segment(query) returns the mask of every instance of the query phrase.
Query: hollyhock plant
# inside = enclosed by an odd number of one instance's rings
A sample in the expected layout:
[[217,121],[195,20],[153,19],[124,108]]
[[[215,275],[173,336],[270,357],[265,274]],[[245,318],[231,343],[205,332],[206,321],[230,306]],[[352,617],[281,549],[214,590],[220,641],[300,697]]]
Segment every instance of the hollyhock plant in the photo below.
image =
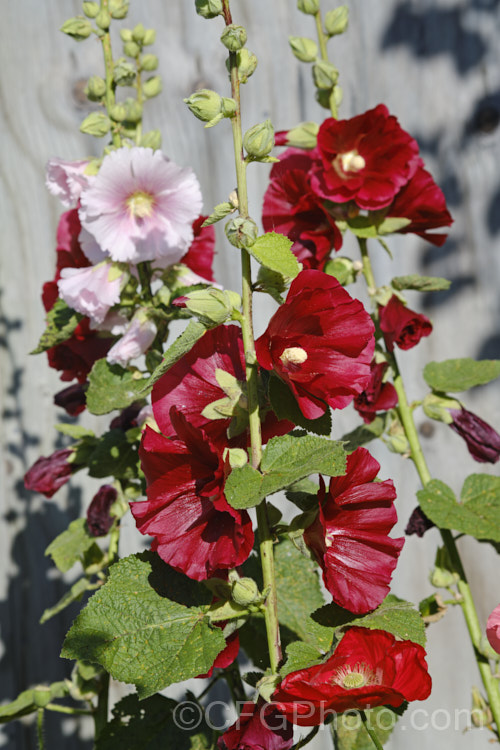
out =
[[450,409],[449,412],[452,418],[450,426],[453,430],[465,440],[469,452],[477,462],[488,463],[496,463],[500,458],[500,434],[492,427],[478,416],[462,407],[461,409]]
[[260,698],[256,704],[250,701],[243,704],[240,715],[234,724],[228,728],[218,740],[218,750],[289,750],[293,744],[293,726],[276,709],[273,705],[264,703]]
[[91,179],[84,173],[88,165],[88,160],[68,161],[54,157],[48,161],[46,169],[46,185],[50,193],[59,198],[61,202],[64,206],[69,208],[75,205],[79,200],[82,190],[88,186]]
[[88,317],[92,327],[101,324],[104,320],[111,307],[120,302],[120,293],[127,279],[127,273],[108,262],[104,261],[95,266],[90,266],[83,268],[65,268],[61,270],[58,285],[59,295],[69,306],[81,314]]
[[397,708],[405,701],[424,700],[430,695],[432,682],[427,670],[425,650],[419,645],[407,640],[399,641],[390,633],[380,630],[371,630],[360,627],[353,627],[348,629],[333,654],[322,664],[290,673],[284,679],[273,694],[273,705],[296,725],[313,726],[323,723],[333,712],[341,713],[351,709],[362,710],[382,705],[388,705]]
[[193,223],[199,216],[202,204],[199,182],[190,168],[183,168],[172,162],[159,151],[141,147],[122,147],[105,156],[98,174],[87,189],[82,192],[79,213],[82,227],[92,235],[100,246],[113,261],[135,263],[146,261],[158,261],[162,267],[179,261],[188,250],[193,239]]
[[333,218],[328,214],[321,201],[312,191],[310,184],[309,173],[312,167],[317,161],[311,153],[298,149],[288,149],[280,158],[280,162],[273,165],[270,175],[270,184],[265,194],[262,217],[263,228],[267,232],[273,231],[286,235],[293,243],[291,249],[305,269],[312,268],[321,270],[332,249],[339,250],[342,245],[342,236]]
[[432,331],[432,325],[427,317],[411,310],[394,294],[385,306],[379,307],[379,323],[388,351],[392,352],[396,344],[401,350],[409,350],[418,344],[422,337],[428,336]]
[[50,348],[47,352],[49,366],[61,372],[60,380],[68,382],[76,378],[80,383],[84,383],[95,362],[105,356],[112,343],[113,339],[103,337],[97,332],[90,329],[89,320],[85,317],[80,322],[70,338],[63,343]]
[[394,387],[390,382],[383,382],[383,376],[389,365],[385,362],[377,363],[373,361],[370,366],[371,379],[364,391],[358,396],[355,397],[353,402],[354,407],[363,419],[364,423],[370,423],[375,419],[377,412],[386,411],[395,407],[398,402],[398,397]]
[[170,440],[146,426],[140,449],[141,464],[148,483],[147,501],[130,503],[139,532],[156,537],[152,545],[164,561],[176,569],[197,580],[203,580],[243,563],[251,552],[254,538],[251,520],[246,511],[234,510],[224,498],[225,467],[221,452],[202,430],[190,424],[180,411],[173,407],[169,416],[177,437]]
[[335,409],[344,407],[365,389],[370,380],[370,365],[374,349],[373,322],[361,303],[351,297],[335,278],[316,270],[307,270],[299,273],[291,284],[286,301],[273,315],[265,332],[256,342],[256,351],[259,364],[267,370],[273,370],[291,389],[304,416],[310,420],[323,415],[328,405]]
[[62,486],[68,481],[73,471],[74,465],[68,461],[73,452],[73,449],[61,449],[56,451],[48,457],[41,456],[26,473],[24,477],[24,485],[26,489],[40,493],[50,499],[57,491]]
[[488,618],[486,632],[488,640],[492,648],[500,655],[500,603],[492,612]]
[[376,608],[389,592],[389,584],[404,542],[403,538],[391,539],[388,535],[398,518],[393,503],[397,495],[392,480],[374,481],[381,466],[365,448],[359,448],[347,457],[347,470],[344,476],[331,478],[327,494],[322,480],[319,495],[319,512],[317,518],[304,532],[304,540],[323,570],[323,580],[335,603],[357,614],[363,614]]
[[116,501],[118,494],[116,489],[111,485],[102,485],[98,491],[94,496],[87,510],[87,526],[90,534],[95,537],[104,536],[109,532],[114,520],[110,513],[111,506]]
[[400,127],[397,119],[389,113],[385,105],[380,104],[375,108],[348,120],[326,119],[320,127],[317,140],[317,148],[321,161],[321,166],[315,168],[311,180],[313,190],[318,195],[333,202],[343,203],[352,200],[362,209],[377,210],[388,206],[402,187],[413,177],[420,163],[417,142]]
[[157,328],[155,324],[147,315],[143,309],[139,309],[135,313],[129,325],[123,335],[111,348],[105,357],[110,364],[118,364],[125,368],[129,361],[138,357],[147,351],[157,335]]

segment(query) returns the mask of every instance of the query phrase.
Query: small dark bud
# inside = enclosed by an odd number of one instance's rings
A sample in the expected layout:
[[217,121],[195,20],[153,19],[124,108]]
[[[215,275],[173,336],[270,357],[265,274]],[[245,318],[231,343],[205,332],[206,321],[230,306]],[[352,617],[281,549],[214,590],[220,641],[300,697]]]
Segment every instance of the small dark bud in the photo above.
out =
[[87,511],[87,524],[90,534],[95,537],[104,536],[108,533],[113,523],[113,518],[110,514],[111,507],[117,498],[117,491],[112,485],[102,485],[94,497]]

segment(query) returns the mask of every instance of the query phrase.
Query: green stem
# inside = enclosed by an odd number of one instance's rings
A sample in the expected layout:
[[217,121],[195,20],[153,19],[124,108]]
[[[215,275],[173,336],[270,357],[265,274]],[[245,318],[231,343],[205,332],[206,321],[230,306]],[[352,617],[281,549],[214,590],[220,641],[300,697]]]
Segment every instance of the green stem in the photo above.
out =
[[323,30],[323,25],[322,21],[321,10],[318,10],[314,17],[316,25],[317,35],[319,45],[320,49],[321,59],[326,62],[328,62],[327,42],[326,37]]
[[[115,103],[115,84],[113,78],[113,67],[114,67],[110,35],[109,30],[100,37],[102,46],[105,66],[105,75],[106,91],[105,98],[106,108],[109,116],[111,110]],[[121,139],[119,133],[114,130],[114,126],[112,126],[112,142],[115,147],[121,147]],[[99,9],[108,11],[109,0],[101,0]]]
[[95,739],[98,739],[100,733],[107,723],[108,717],[109,688],[110,676],[106,671],[101,678],[101,685],[98,697],[97,706],[94,713]]
[[137,269],[142,290],[142,297],[146,303],[151,303],[152,299],[151,280],[151,269],[149,261],[145,261],[137,264]]
[[299,750],[311,742],[318,732],[320,727],[319,725],[314,727],[308,734],[303,737],[293,746],[291,750]]
[[94,714],[94,712],[87,709],[81,709],[75,708],[68,706],[59,705],[54,703],[50,703],[45,706],[45,710],[48,710],[69,715],[88,715],[90,716]]
[[44,733],[44,708],[39,708],[37,712],[37,730],[38,750],[45,750]]
[[360,713],[364,726],[374,745],[377,750],[383,750],[383,746],[379,740],[377,736],[373,730],[370,726],[365,712],[361,709]]
[[[140,54],[136,59],[136,71],[137,69],[136,78],[137,99],[138,105],[143,105],[142,78],[141,74],[142,72],[140,57]],[[141,140],[142,134],[142,117],[136,125],[135,139],[136,145],[139,145]]]

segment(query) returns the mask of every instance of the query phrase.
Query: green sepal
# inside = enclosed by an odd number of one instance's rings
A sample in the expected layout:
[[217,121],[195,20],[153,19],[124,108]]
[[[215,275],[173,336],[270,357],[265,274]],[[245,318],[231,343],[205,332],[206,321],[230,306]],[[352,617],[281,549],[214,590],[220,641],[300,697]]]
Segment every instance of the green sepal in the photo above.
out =
[[123,368],[117,364],[111,364],[103,358],[96,361],[89,375],[89,384],[86,396],[88,409],[91,414],[102,415],[117,409],[122,409],[141,399],[147,381],[139,371],[132,372]]
[[95,543],[95,538],[89,532],[85,518],[78,518],[72,522],[66,530],[57,536],[45,550],[45,555],[51,557],[54,563],[61,572],[68,572],[77,561],[81,560],[86,551]]
[[[14,701],[0,706],[0,724],[7,723],[13,720],[21,718],[34,712],[48,704],[54,699],[61,698],[68,694],[69,689],[65,681],[59,681],[47,686],[42,684],[33,689],[21,692]],[[41,693],[46,693],[46,697],[41,698]]]
[[377,234],[383,236],[389,234],[395,233],[399,231],[410,224],[411,220],[407,218],[403,217],[387,217],[377,224]]
[[41,625],[50,619],[75,601],[79,601],[86,591],[96,588],[96,584],[92,584],[87,578],[83,577],[83,578],[78,579],[56,604],[49,608],[45,609],[39,621]]
[[223,202],[215,206],[213,211],[207,219],[203,222],[202,227],[206,227],[212,225],[216,223],[235,211],[237,207],[229,202]]
[[375,439],[380,437],[384,432],[386,421],[385,417],[381,416],[376,416],[374,420],[370,423],[361,425],[350,432],[342,436],[341,441],[347,453],[351,453],[359,447],[363,446]]
[[37,346],[30,354],[38,354],[66,341],[71,337],[83,316],[76,312],[65,303],[62,299],[58,298],[51,310],[47,313],[46,320],[46,329],[42,335]]
[[406,289],[416,290],[421,292],[438,291],[443,291],[449,289],[451,285],[451,281],[445,278],[439,277],[424,276],[416,274],[394,277],[391,282],[392,287],[396,290],[400,291]]
[[433,390],[441,392],[459,392],[467,390],[476,386],[485,384],[497,378],[500,374],[500,359],[494,360],[481,360],[477,361],[469,358],[451,359],[440,362],[428,362],[423,371],[423,376],[426,382]]
[[298,274],[301,267],[296,258],[290,249],[293,242],[283,235],[273,232],[269,232],[258,237],[252,246],[248,248],[252,256],[262,265],[280,274],[290,280],[294,279]]
[[288,420],[312,433],[326,436],[330,435],[332,427],[331,413],[328,406],[323,416],[313,420],[305,418],[297,402],[295,397],[286,383],[272,373],[269,380],[269,398],[272,408],[279,420]]

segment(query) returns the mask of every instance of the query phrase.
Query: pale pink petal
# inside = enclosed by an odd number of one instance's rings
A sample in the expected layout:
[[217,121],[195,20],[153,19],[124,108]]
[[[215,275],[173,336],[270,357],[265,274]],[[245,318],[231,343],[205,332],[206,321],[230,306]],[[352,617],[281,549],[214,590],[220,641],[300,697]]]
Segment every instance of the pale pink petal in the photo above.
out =
[[91,327],[102,323],[110,308],[120,300],[120,293],[125,277],[123,273],[116,278],[114,273],[110,279],[111,264],[105,263],[83,268],[66,268],[61,270],[61,277],[57,284],[60,297],[72,308],[78,312],[90,318]]
[[147,318],[140,309],[135,315],[125,333],[113,346],[109,351],[107,355],[107,361],[111,364],[118,364],[125,368],[129,361],[136,358],[145,353],[155,339],[157,332],[157,328],[153,321]]
[[93,265],[97,264],[106,259],[108,256],[102,249],[96,241],[93,235],[83,228],[82,227],[78,238],[81,248],[84,254]]
[[76,204],[80,197],[82,190],[89,185],[89,177],[83,173],[88,164],[88,160],[72,161],[67,161],[57,158],[53,158],[48,161],[46,168],[46,185],[50,193],[59,198],[62,204],[66,207],[71,208]]

